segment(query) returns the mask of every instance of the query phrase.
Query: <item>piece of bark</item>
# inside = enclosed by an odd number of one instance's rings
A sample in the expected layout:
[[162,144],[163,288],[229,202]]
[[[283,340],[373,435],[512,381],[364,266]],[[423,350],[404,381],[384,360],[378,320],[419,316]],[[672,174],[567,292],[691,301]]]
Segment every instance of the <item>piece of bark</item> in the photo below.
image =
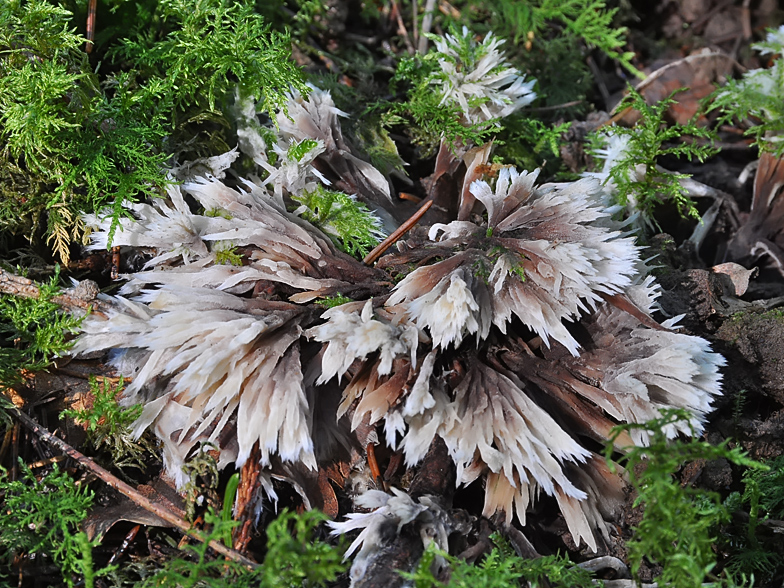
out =
[[244,554],[251,539],[251,532],[254,522],[254,509],[256,497],[258,493],[261,469],[259,445],[257,441],[253,446],[249,457],[241,469],[239,487],[238,485],[234,512],[236,520],[240,522],[240,526],[234,529],[233,536],[233,546],[240,553]]
[[[96,299],[99,292],[97,284],[90,280],[84,280],[73,288],[65,290],[60,294],[51,298],[51,302],[57,304],[70,311],[89,311],[101,313],[106,311],[106,304]],[[30,298],[39,298],[40,290],[37,284],[32,280],[11,273],[0,268],[0,292]]]

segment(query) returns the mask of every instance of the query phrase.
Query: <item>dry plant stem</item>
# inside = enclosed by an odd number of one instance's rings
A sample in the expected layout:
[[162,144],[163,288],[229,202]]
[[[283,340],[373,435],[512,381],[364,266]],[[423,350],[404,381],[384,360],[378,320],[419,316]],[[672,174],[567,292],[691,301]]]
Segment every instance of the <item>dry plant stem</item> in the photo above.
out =
[[19,442],[20,423],[15,423],[12,429],[12,437],[11,441],[12,455],[12,459],[10,479],[12,482],[17,481],[18,477]]
[[538,107],[526,108],[522,109],[523,112],[533,113],[554,111],[556,110],[563,109],[580,105],[585,101],[582,100],[576,100],[564,103],[555,105]]
[[[140,506],[182,531],[185,535],[204,543],[206,538],[200,533],[194,530],[188,522],[155,504],[135,489],[119,479],[62,440],[55,436],[21,411],[15,410],[10,413],[45,442],[59,449],[69,457]],[[209,546],[218,553],[232,560],[252,568],[258,565],[253,561],[213,540],[208,542]]]
[[119,271],[121,259],[120,249],[119,245],[112,248],[112,251],[111,279],[115,280],[119,279]]
[[[91,374],[86,374],[80,371],[71,369],[65,366],[63,367],[55,367],[55,371],[59,374],[85,380],[89,380]],[[123,383],[127,385],[133,381],[133,377],[122,376],[124,377],[101,375],[99,378],[101,382],[105,381],[113,385],[117,385],[122,378]]]
[[259,445],[257,441],[253,446],[249,457],[241,469],[240,483],[237,489],[235,505],[235,519],[242,524],[233,530],[233,547],[239,552],[244,553],[251,539],[251,532],[253,524],[253,501],[258,489],[261,470]]
[[400,199],[409,201],[419,204],[422,200],[422,198],[415,196],[415,195],[404,192],[400,192],[399,197]]
[[629,569],[623,561],[616,557],[610,556],[601,556],[576,564],[576,566],[594,573],[607,569],[611,569],[615,572],[619,579],[629,579],[631,576]]
[[413,39],[413,44],[418,47],[419,40],[418,21],[418,0],[413,0],[411,4],[412,6],[412,17]]
[[624,117],[634,109],[630,106],[618,112],[606,121],[597,126],[597,130],[603,127],[607,126],[611,126],[616,123]]
[[410,55],[414,55],[415,51],[413,44],[412,44],[407,30],[404,23],[401,12],[396,0],[392,0],[392,11],[394,14],[398,27],[398,33],[404,40],[407,50]]
[[742,5],[741,12],[741,18],[743,34],[743,39],[746,40],[750,39],[752,35],[752,31],[750,15],[750,0],[744,0]]
[[97,5],[97,0],[89,0],[86,28],[86,43],[85,50],[89,55],[92,51],[94,42]]
[[36,462],[32,463],[28,463],[27,465],[31,470],[43,467],[46,467],[54,463],[58,463],[65,460],[66,456],[62,455],[58,455],[51,458],[40,460]]
[[427,52],[427,44],[428,40],[426,36],[430,31],[433,20],[433,15],[436,5],[436,0],[427,0],[424,10],[424,15],[417,48],[419,53],[423,55]]
[[383,486],[383,483],[380,469],[376,458],[375,451],[375,446],[373,443],[369,443],[366,447],[366,451],[368,464],[369,467],[374,480],[376,483]]
[[393,244],[398,240],[409,230],[413,227],[432,205],[434,201],[430,200],[420,207],[414,215],[405,222],[380,244],[371,251],[363,260],[364,265],[371,265]]
[[0,465],[4,460],[5,456],[10,446],[13,434],[13,428],[9,428],[5,433],[2,444],[0,447]]
[[111,565],[117,562],[122,556],[130,545],[130,543],[134,540],[140,529],[142,525],[137,524],[129,531],[119,549],[114,552],[109,561],[107,565]]
[[510,525],[503,525],[502,530],[504,534],[511,543],[517,555],[525,559],[533,559],[540,558],[541,556],[523,533],[513,525],[509,524]]

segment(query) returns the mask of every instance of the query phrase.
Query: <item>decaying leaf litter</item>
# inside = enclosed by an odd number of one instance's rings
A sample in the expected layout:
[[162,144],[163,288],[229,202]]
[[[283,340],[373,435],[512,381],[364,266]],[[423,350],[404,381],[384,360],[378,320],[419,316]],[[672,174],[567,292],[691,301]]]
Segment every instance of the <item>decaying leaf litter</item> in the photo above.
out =
[[[495,124],[536,109],[537,79],[513,66],[498,35],[453,27],[434,37],[419,81],[454,118],[429,157],[406,136],[384,135],[413,166],[407,178],[372,163],[360,132],[334,103],[338,94],[313,85],[289,93],[285,107],[270,119],[258,118],[254,99],[239,87],[233,107],[236,148],[168,166],[163,197],[124,204],[127,214],[98,209],[80,218],[92,231],[83,259],[116,249],[104,270],[80,274],[106,287],[100,295],[83,284],[55,300],[72,312],[92,304],[67,359],[13,387],[13,398],[43,419],[49,410],[35,394],[72,404],[89,371],[125,377],[121,404],[142,404],[130,438],[152,433],[161,444],[161,476],[143,480],[145,492],[167,511],[183,511],[176,489],[222,509],[227,477],[238,468],[235,549],[254,559],[252,539],[280,506],[323,509],[335,534],[350,533],[351,569],[342,581],[365,586],[404,582],[394,568],[412,571],[427,546],[476,558],[490,549],[489,529],[497,529],[526,557],[567,549],[579,561],[606,554],[623,559],[635,512],[623,470],[601,453],[610,438],[619,458],[630,444],[648,444],[651,434],[642,427],[611,435],[614,424],[650,422],[669,408],[686,409],[689,419],[670,422],[665,436],[703,434],[714,443],[730,437],[760,460],[779,456],[781,322],[780,165],[776,108],[748,109],[740,123],[719,119],[696,103],[736,74],[740,81],[714,99],[729,108],[751,93],[780,92],[780,32],[763,33],[774,13],[741,13],[740,29],[726,40],[709,27],[736,7],[714,7],[714,16],[701,23],[685,3],[663,7],[664,34],[674,35],[672,22],[692,23],[694,53],[672,59],[637,86],[639,99],[658,104],[681,86],[693,86],[658,113],[675,132],[656,150],[668,157],[612,173],[635,140],[612,125],[633,126],[646,109],[630,100],[608,115],[598,111],[575,121],[560,143],[561,170],[525,169],[499,159],[505,145],[487,141]],[[696,461],[679,472],[682,482],[728,493],[742,486],[730,463]],[[678,160],[680,135],[707,149],[711,139],[700,129],[720,125],[719,154],[705,163]],[[96,505],[90,523],[103,537],[118,520],[158,525],[148,514]],[[371,263],[360,260],[420,208],[425,214]],[[399,6],[392,3],[378,20],[397,23],[400,56],[405,54],[406,25]],[[36,291],[34,283],[8,275],[2,287],[15,295]],[[2,458],[15,467],[9,447],[19,448],[19,428],[9,428]],[[661,203],[628,187],[652,185],[672,197]],[[592,160],[585,158],[587,129],[600,130]],[[759,155],[736,131],[746,125],[763,149]],[[596,71],[597,96],[608,95],[608,71]],[[748,71],[741,62],[768,58],[768,69]],[[764,41],[753,54],[739,50],[757,38]],[[138,541],[126,557],[134,560],[145,549]],[[433,562],[437,574],[449,574],[442,558]],[[212,475],[214,489],[192,491]],[[656,573],[656,562],[647,562],[640,577]],[[112,263],[122,279],[109,282]],[[357,83],[344,73],[341,84]],[[52,450],[31,446],[43,456]]]

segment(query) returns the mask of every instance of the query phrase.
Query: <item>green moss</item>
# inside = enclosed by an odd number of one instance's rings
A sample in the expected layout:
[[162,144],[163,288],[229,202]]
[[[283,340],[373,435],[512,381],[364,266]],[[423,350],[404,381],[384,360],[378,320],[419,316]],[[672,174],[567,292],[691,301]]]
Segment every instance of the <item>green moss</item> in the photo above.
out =
[[337,247],[351,255],[363,258],[379,243],[384,234],[381,229],[381,221],[362,203],[344,193],[326,189],[320,184],[315,190],[291,197],[302,205],[294,212],[319,228],[330,237]]
[[[610,178],[614,182],[617,202],[624,206],[633,198],[636,202],[637,209],[650,215],[655,207],[665,201],[673,202],[681,216],[700,220],[700,216],[686,189],[680,184],[680,180],[691,176],[685,174],[671,173],[658,169],[658,160],[665,155],[684,157],[690,161],[695,158],[701,162],[719,152],[711,144],[716,138],[715,132],[707,128],[698,126],[693,121],[686,124],[666,124],[664,118],[668,108],[676,102],[673,97],[679,90],[653,105],[648,105],[644,97],[629,85],[629,92],[617,109],[631,108],[640,114],[640,119],[633,128],[615,126],[606,131],[613,135],[628,137],[628,146],[609,171]],[[682,141],[687,136],[697,139],[707,140],[709,144],[693,141]],[[644,166],[644,173],[640,179],[637,173],[638,166]]]
[[0,348],[0,385],[10,385],[19,382],[21,370],[35,371],[44,368],[55,356],[68,350],[71,344],[67,337],[78,329],[81,319],[64,313],[52,299],[60,293],[59,284],[59,265],[57,271],[48,283],[40,284],[38,299],[4,294],[0,294],[0,334],[4,336],[6,344]]
[[[413,573],[400,572],[404,577],[412,582],[416,588],[506,588],[519,585],[522,580],[532,587],[547,586],[554,588],[588,588],[595,585],[590,572],[577,566],[566,557],[561,555],[550,555],[534,559],[524,559],[516,555],[510,545],[497,533],[491,537],[495,545],[491,552],[478,563],[472,564],[434,548],[432,544],[425,552],[416,569]],[[446,561],[450,567],[450,582],[445,585],[437,580],[433,573],[437,556]]]
[[61,413],[61,417],[69,417],[86,427],[88,442],[99,455],[105,454],[109,467],[145,469],[149,462],[151,456],[157,456],[156,446],[147,433],[136,439],[131,430],[131,424],[142,414],[142,406],[121,407],[117,401],[125,385],[122,378],[114,385],[105,378],[100,383],[95,376],[90,376],[90,393],[92,397],[92,404],[89,408],[79,409],[67,409]]
[[750,459],[739,448],[730,448],[727,441],[715,446],[700,440],[667,439],[668,428],[679,422],[690,422],[691,414],[684,410],[662,410],[662,417],[642,424],[628,424],[615,427],[605,452],[609,461],[613,451],[613,442],[623,433],[637,429],[646,431],[650,438],[649,447],[628,447],[620,461],[625,468],[630,482],[638,494],[633,506],[644,506],[643,518],[634,530],[634,536],[627,543],[632,572],[637,578],[644,559],[660,564],[663,568],[658,583],[683,588],[700,588],[706,580],[717,580],[711,573],[716,564],[715,541],[720,525],[727,522],[730,514],[717,492],[712,492],[680,484],[674,475],[684,464],[697,460],[725,459],[736,465],[752,468],[765,467]]
[[92,545],[83,533],[78,532],[79,527],[93,501],[93,492],[84,484],[77,486],[71,477],[55,464],[50,472],[40,479],[21,462],[21,478],[12,482],[6,471],[0,467],[0,494],[5,498],[0,513],[0,559],[10,566],[14,557],[23,554],[33,554],[50,557],[62,571],[65,582],[70,586],[75,586],[75,577],[82,574],[86,564],[90,569],[90,576],[94,577],[90,560]]
[[316,304],[328,309],[345,304],[349,302],[353,302],[353,299],[349,298],[339,293],[334,296],[328,296],[323,299],[315,301]]

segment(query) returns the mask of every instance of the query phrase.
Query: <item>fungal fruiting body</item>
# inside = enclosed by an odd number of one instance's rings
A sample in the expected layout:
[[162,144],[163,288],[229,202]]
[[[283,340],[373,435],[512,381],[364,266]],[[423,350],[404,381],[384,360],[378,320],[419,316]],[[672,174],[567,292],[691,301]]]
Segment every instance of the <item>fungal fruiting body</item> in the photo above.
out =
[[[213,175],[193,176],[152,205],[129,205],[134,221],[124,219],[115,244],[145,249],[150,258],[144,270],[130,274],[120,296],[106,297],[111,313],[86,317],[76,353],[111,350],[110,363],[134,381],[125,391],[125,401],[145,405],[135,433],[152,426],[163,444],[167,470],[181,483],[183,463],[198,444],[210,441],[221,453],[220,465],[244,463],[258,444],[261,466],[315,471],[344,451],[357,451],[372,430],[384,428],[383,441],[415,468],[436,438],[442,439],[455,465],[458,485],[485,480],[485,516],[500,511],[522,523],[540,493],[555,497],[574,539],[594,550],[622,496],[622,478],[589,448],[606,441],[614,424],[650,420],[669,407],[689,410],[694,431],[700,431],[713,397],[720,392],[722,358],[702,339],[677,332],[672,321],[660,325],[652,318],[658,287],[645,275],[635,241],[614,223],[601,183],[593,177],[566,184],[536,186],[537,173],[502,167],[489,176],[475,170],[455,199],[465,196],[462,219],[436,225],[414,236],[371,268],[340,251],[328,235],[296,214],[297,196],[323,180],[311,167],[351,170],[358,199],[378,205],[388,194],[372,167],[341,147],[338,115],[327,93],[313,91],[310,97],[292,96],[293,123],[281,120],[280,146],[314,141],[305,155],[260,162],[267,179],[220,180]],[[338,532],[363,529],[352,546],[364,567],[383,524],[432,524],[441,517],[437,497],[412,499],[400,491],[389,494],[373,491],[357,503],[376,512],[333,525]],[[526,92],[502,70],[497,87],[507,88],[500,105],[484,103],[490,113],[524,103]],[[95,227],[93,247],[105,247],[109,225],[100,215],[86,219]],[[313,302],[341,294],[355,300],[326,310]],[[240,265],[220,264],[218,250],[235,250]],[[691,430],[686,424],[668,431],[671,436]],[[496,44],[490,42],[485,53],[495,59]],[[187,205],[186,194],[199,202],[199,210]],[[394,276],[381,268],[407,268]],[[645,445],[644,434],[626,441]]]

